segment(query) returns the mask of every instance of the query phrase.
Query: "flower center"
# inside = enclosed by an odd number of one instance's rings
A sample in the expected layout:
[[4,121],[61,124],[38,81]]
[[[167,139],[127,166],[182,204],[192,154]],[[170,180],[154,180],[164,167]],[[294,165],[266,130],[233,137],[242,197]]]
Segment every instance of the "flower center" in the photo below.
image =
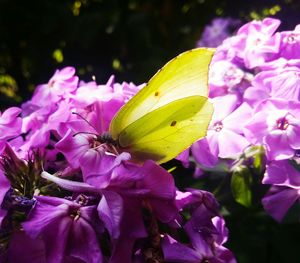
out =
[[90,148],[95,148],[99,147],[102,143],[97,140],[98,139],[93,136],[89,138],[89,142]]
[[219,121],[215,123],[213,127],[216,132],[220,132],[222,130],[223,126],[222,122],[220,121]]
[[288,128],[289,124],[288,120],[284,117],[277,120],[277,128],[281,130],[286,130]]
[[77,221],[80,217],[80,211],[78,208],[77,210],[73,210],[70,215],[71,219],[72,217],[74,221]]
[[296,38],[298,37],[294,34],[290,34],[287,38],[287,42],[290,44],[292,44],[296,43]]

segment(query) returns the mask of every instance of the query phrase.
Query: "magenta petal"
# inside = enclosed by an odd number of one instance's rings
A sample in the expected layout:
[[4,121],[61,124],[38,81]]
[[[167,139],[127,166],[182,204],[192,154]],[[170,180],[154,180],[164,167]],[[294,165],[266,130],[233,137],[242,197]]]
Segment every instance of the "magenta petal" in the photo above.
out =
[[75,73],[75,68],[69,66],[67,67],[66,67],[55,73],[55,76],[60,76],[62,78],[68,80],[66,79],[72,78]]
[[267,167],[262,183],[267,184],[274,184],[284,186],[292,187],[296,187],[300,186],[300,173],[292,166],[288,160],[283,160],[279,161],[274,161],[268,164]]
[[211,154],[217,158],[219,154],[219,140],[220,132],[216,132],[215,130],[208,130],[206,138],[208,143],[209,149],[211,153]]
[[212,245],[212,240],[213,240],[211,235],[218,233],[211,221],[211,216],[207,212],[205,208],[199,207],[196,212],[194,212],[191,219],[186,223],[184,228],[187,233],[194,248],[202,257],[213,257]]
[[243,128],[246,122],[250,119],[252,110],[250,106],[246,103],[244,103],[241,105],[229,115],[221,121],[224,127],[225,128],[230,129],[230,130],[235,132],[236,133],[242,134],[243,132]]
[[257,113],[253,116],[252,117],[246,125],[245,123],[244,132],[245,136],[248,140],[254,144],[261,143],[262,143],[264,137],[267,133],[268,128],[266,120],[267,116],[266,111],[265,113],[262,109],[261,111]]
[[149,160],[144,163],[144,165],[142,171],[144,172],[145,176],[142,184],[144,188],[150,189],[150,192],[152,196],[161,198],[166,199],[172,199],[172,201],[175,197],[175,189],[176,191],[174,180],[171,174],[169,173],[164,169],[160,166],[155,163],[155,162]]
[[123,218],[121,222],[121,235],[127,238],[142,238],[147,236],[147,232],[145,228],[141,211],[141,200],[137,198],[124,198],[123,200],[124,204],[123,213],[124,213]]
[[35,263],[47,263],[46,258],[46,253],[44,245],[44,243],[41,238],[36,239],[32,239],[27,236],[23,231],[17,231],[19,232],[14,232],[14,233],[10,242],[8,250],[8,261],[6,262],[21,263],[28,263],[26,262]]
[[128,236],[123,236],[119,238],[114,242],[114,247],[112,253],[112,255],[109,261],[109,263],[132,263],[133,261],[132,262],[133,247],[135,242],[135,238],[127,237]]
[[227,241],[228,237],[228,230],[225,225],[225,220],[221,217],[217,216],[213,218],[212,217],[212,221],[216,229],[217,229],[218,235],[216,235],[215,239],[218,244],[221,245],[225,243]]
[[1,119],[0,120],[0,124],[3,124],[1,125],[7,124],[13,121],[22,111],[20,108],[14,107],[10,107],[12,108],[9,108],[2,113],[2,116],[0,112],[0,115]]
[[156,216],[161,222],[165,223],[169,223],[170,221],[175,219],[175,218],[178,214],[178,210],[173,200],[171,201],[159,199],[155,199],[153,198],[149,200],[149,202],[151,205],[153,211]]
[[210,147],[208,143],[207,138],[204,138],[194,143],[191,148],[193,156],[198,163],[206,167],[213,167],[217,164],[218,160],[218,159],[217,155],[212,154]]
[[288,142],[291,147],[295,149],[300,149],[300,121],[296,127],[296,125],[292,127],[291,128],[288,132]]
[[213,263],[237,263],[236,259],[234,257],[233,253],[229,250],[226,248],[222,246],[219,246],[216,248],[215,255],[216,253],[215,258],[211,259],[210,262]]
[[272,132],[274,133],[268,134],[265,138],[265,142],[267,146],[267,156],[269,160],[278,160],[287,159],[293,157],[295,151],[289,146],[288,142],[288,138],[286,134],[284,133],[278,133]]
[[57,149],[64,154],[66,158],[72,167],[75,168],[79,167],[79,161],[80,159],[86,151],[90,148],[89,143],[88,136],[79,134],[75,136],[72,135],[72,131],[70,129],[63,138],[55,145],[56,149]]
[[289,209],[295,202],[299,197],[298,190],[285,187],[279,187],[281,186],[277,187],[272,187],[271,189],[266,196],[262,199],[262,203],[264,207],[265,210],[275,219],[280,222],[283,218]]
[[[80,164],[85,182],[97,187],[104,188],[108,186],[114,178],[119,176],[119,169],[123,169],[122,162],[130,159],[130,154],[124,152],[117,156],[111,155],[106,153],[99,150],[89,149],[82,157],[80,160]],[[122,174],[120,176],[121,177],[124,175]]]
[[8,180],[5,176],[2,170],[0,168],[0,206],[3,201],[3,199],[6,193],[9,189],[10,188],[10,184]]
[[18,136],[21,131],[22,121],[21,117],[17,117],[21,111],[21,109],[14,107],[12,107],[3,112],[2,116],[0,111],[0,140],[5,140]]
[[123,214],[123,201],[121,197],[121,196],[114,192],[106,191],[105,191],[99,203],[97,210],[98,210],[99,218],[103,221],[105,226],[108,230],[111,236],[115,239],[119,237],[120,233],[120,224]]
[[253,105],[252,106],[256,104],[264,99],[267,99],[269,96],[268,91],[261,88],[255,87],[249,87],[244,93],[244,101],[245,101],[251,105]]
[[[4,199],[5,195],[9,189],[10,188],[10,184],[8,180],[4,175],[2,171],[1,169],[0,172],[0,207],[3,201],[3,197]],[[1,225],[3,220],[6,214],[6,211],[5,211],[0,208],[0,227]]]
[[181,161],[184,166],[184,167],[188,168],[189,164],[189,156],[190,150],[189,148],[187,149],[181,153],[175,158],[180,161]]
[[82,218],[80,218],[72,224],[71,232],[69,236],[68,245],[67,243],[69,255],[79,259],[86,263],[103,263],[102,254],[99,245],[98,239],[94,230],[88,222]]
[[36,205],[29,215],[28,220],[23,223],[23,227],[26,233],[33,239],[37,238],[46,227],[57,220],[56,219],[64,216],[68,214],[69,208],[68,204],[73,204],[69,200],[59,198],[39,196],[35,198],[38,200]]
[[219,157],[223,158],[227,158],[234,157],[237,155],[241,154],[246,147],[250,145],[250,144],[247,139],[243,136],[239,134],[233,132],[230,130],[224,129],[220,132],[219,139]]
[[198,263],[202,261],[202,256],[200,255],[194,250],[178,242],[172,238],[168,235],[166,235],[162,240],[162,248],[164,256],[165,261],[170,262],[194,263]]
[[[25,231],[30,237],[35,238],[42,237],[45,244],[47,263],[64,263],[67,256],[72,256],[91,263],[101,262],[102,256],[98,244],[98,240],[90,222],[97,224],[95,214],[96,210],[96,206],[82,207],[77,203],[61,198],[52,197],[36,196],[37,202],[35,206],[31,211],[26,221],[22,224]],[[91,215],[94,210],[94,216]],[[82,241],[86,238],[85,242]]]
[[[212,101],[214,105],[214,111],[212,119],[212,123],[214,123],[216,121],[221,121],[226,117],[232,112],[235,110],[237,103],[237,96],[230,94],[231,95],[222,96],[214,98]],[[226,105],[225,107],[223,106]]]

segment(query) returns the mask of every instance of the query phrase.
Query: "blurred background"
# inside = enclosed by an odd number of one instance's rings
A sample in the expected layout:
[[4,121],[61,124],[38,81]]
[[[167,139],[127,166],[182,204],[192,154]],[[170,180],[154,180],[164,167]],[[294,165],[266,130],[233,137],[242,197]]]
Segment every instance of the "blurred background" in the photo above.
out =
[[61,68],[67,65],[74,66],[80,78],[89,81],[94,74],[98,83],[105,83],[111,74],[115,74],[118,81],[131,81],[137,84],[145,82],[167,61],[181,52],[194,47],[204,28],[214,17],[227,17],[238,18],[245,22],[250,20],[272,15],[283,20],[282,28],[291,29],[299,22],[300,4],[298,0],[168,0],[147,1],[135,0],[33,0],[29,1],[15,0],[0,0],[0,100],[1,108],[18,103],[30,97],[35,85],[47,82],[57,68]]
[[[19,104],[30,97],[36,85],[47,82],[57,68],[74,65],[81,80],[90,81],[94,75],[98,83],[105,83],[113,73],[118,82],[126,81],[138,84],[145,82],[167,61],[181,52],[195,47],[205,27],[216,17],[231,17],[245,22],[269,16],[280,18],[282,22],[280,30],[291,30],[300,22],[300,0],[294,0],[159,0],[155,1],[127,0],[33,0],[29,1],[15,0],[0,0],[0,109]],[[235,254],[239,262],[282,262],[300,262],[300,254],[297,250],[300,246],[300,230],[298,219],[291,215],[280,226],[263,212],[259,201],[250,208],[244,208],[218,193],[217,197],[227,210],[223,212],[230,230],[230,238],[227,245]],[[182,170],[176,184],[181,188],[188,186],[204,187],[204,183],[193,179],[188,170]],[[205,188],[213,187],[213,178],[209,185]]]

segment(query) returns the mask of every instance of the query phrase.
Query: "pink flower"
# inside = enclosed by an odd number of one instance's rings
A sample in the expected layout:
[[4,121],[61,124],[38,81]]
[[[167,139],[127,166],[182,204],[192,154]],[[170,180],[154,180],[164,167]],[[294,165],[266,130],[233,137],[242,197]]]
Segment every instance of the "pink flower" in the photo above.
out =
[[278,54],[280,47],[280,35],[274,33],[280,24],[280,20],[275,19],[271,18],[266,18],[261,21],[253,21],[246,24],[239,29],[237,35],[243,39],[234,46],[237,50],[238,57],[243,58],[246,68],[253,68],[262,65],[269,60],[268,55],[273,54]]
[[269,160],[281,160],[293,157],[295,150],[300,148],[300,103],[293,101],[287,101],[279,99],[270,99],[262,102],[255,108],[253,116],[245,126],[244,132],[247,138],[254,144],[262,144],[266,146],[267,152],[267,156]]
[[244,96],[244,100],[254,105],[267,98],[283,98],[281,99],[300,101],[300,70],[297,66],[291,67],[288,66],[283,68],[279,68],[272,70],[267,71],[263,71],[257,74],[252,82],[253,87],[248,88],[245,92]]
[[69,94],[75,91],[77,87],[78,83],[78,77],[74,75],[76,70],[72,67],[66,67],[60,70],[57,70],[47,84],[43,84],[38,86],[31,100],[31,103],[42,107],[46,105],[50,105],[60,100],[69,96]]
[[232,95],[227,95],[223,97],[217,97],[212,100],[214,104],[214,113],[207,134],[206,138],[209,145],[210,151],[216,156],[223,158],[231,158],[242,153],[243,151],[250,143],[244,136],[243,131],[243,127],[251,115],[251,109],[248,104],[244,103],[238,107],[236,104],[237,100],[236,96]]
[[19,136],[21,132],[22,120],[19,116],[21,112],[21,108],[13,107],[8,109],[2,113],[0,111],[0,153],[1,153],[5,145],[6,141],[15,137]]

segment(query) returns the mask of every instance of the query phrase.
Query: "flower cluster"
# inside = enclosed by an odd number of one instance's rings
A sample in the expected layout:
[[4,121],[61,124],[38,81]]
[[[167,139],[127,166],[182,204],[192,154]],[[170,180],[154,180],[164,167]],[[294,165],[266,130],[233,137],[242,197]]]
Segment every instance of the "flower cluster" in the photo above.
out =
[[116,83],[112,76],[105,85],[99,85],[94,81],[86,83],[79,80],[73,68],[67,67],[61,70],[57,70],[47,84],[39,85],[31,99],[23,104],[21,108],[9,108],[0,115],[0,225],[0,262],[65,263],[140,262],[236,262],[232,254],[223,245],[227,238],[227,230],[218,211],[218,205],[212,194],[204,191],[190,189],[185,192],[178,191],[171,174],[151,160],[147,160],[144,164],[138,165],[130,161],[130,154],[126,152],[119,153],[113,143],[104,140],[113,116],[143,85],[137,86],[132,83]]
[[226,39],[217,49],[210,71],[210,97],[214,104],[215,110],[213,118],[208,131],[207,137],[194,144],[191,149],[194,158],[202,169],[214,167],[222,161],[226,161],[229,165],[236,164],[235,160],[245,155],[245,151],[249,151],[249,147],[262,146],[266,155],[266,168],[262,183],[271,185],[270,190],[262,200],[265,210],[273,216],[278,221],[282,220],[288,209],[300,198],[300,179],[299,164],[300,142],[300,24],[292,31],[275,32],[281,23],[278,19],[266,18],[261,21],[252,21],[242,26],[235,35]]

